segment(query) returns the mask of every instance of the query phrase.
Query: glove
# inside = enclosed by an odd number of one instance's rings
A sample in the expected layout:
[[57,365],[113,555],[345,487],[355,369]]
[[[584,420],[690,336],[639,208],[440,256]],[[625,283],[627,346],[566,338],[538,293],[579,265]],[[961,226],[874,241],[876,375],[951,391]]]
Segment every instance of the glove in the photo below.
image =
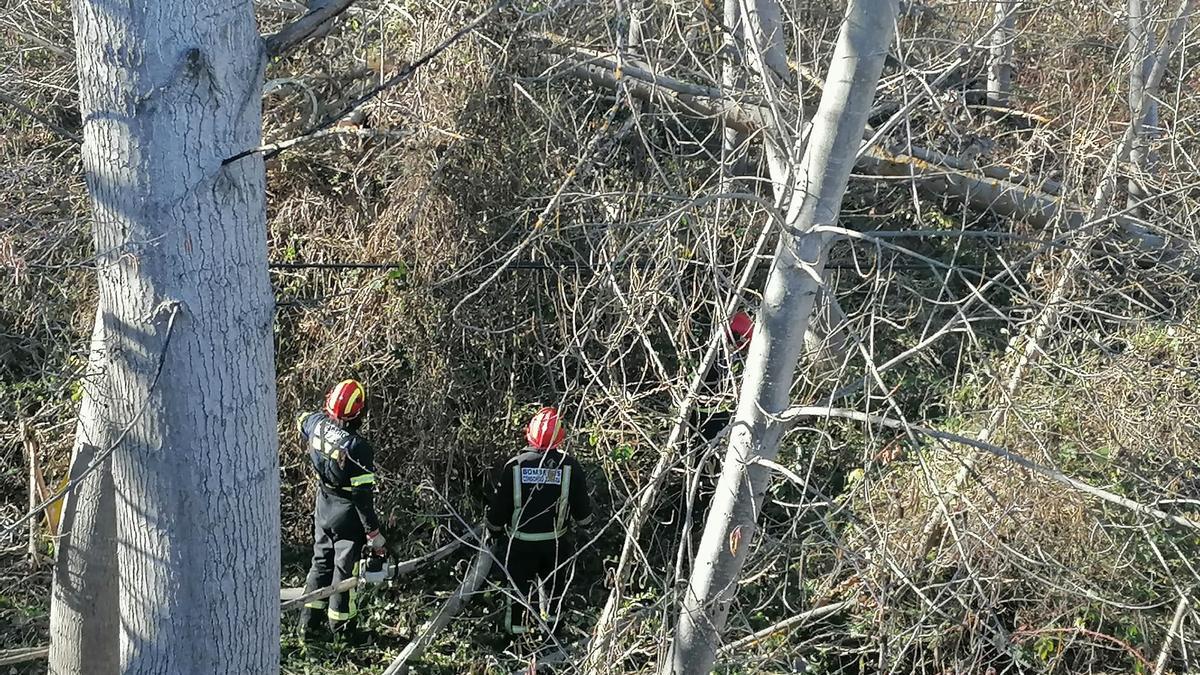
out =
[[376,551],[381,551],[385,550],[386,539],[383,536],[378,529],[376,529],[367,534],[366,546]]

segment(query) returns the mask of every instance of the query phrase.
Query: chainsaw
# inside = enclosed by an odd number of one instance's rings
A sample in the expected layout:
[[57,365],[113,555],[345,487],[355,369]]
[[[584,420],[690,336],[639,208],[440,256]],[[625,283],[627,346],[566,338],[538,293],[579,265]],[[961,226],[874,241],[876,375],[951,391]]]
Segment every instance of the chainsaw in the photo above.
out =
[[360,575],[362,583],[369,585],[381,584],[395,577],[397,566],[392,560],[392,556],[385,550],[370,552],[366,557],[365,564]]

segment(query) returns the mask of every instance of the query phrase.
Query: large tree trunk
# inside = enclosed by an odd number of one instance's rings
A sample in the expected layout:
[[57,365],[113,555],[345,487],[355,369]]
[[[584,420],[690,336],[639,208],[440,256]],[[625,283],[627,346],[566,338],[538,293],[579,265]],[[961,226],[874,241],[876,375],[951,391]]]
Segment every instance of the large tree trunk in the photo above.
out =
[[820,285],[831,235],[814,230],[815,226],[835,224],[893,32],[898,0],[852,0],[837,42],[809,143],[796,174],[796,187],[788,209],[787,220],[765,288],[764,300],[751,347],[728,449],[677,626],[671,654],[661,672],[690,675],[711,671],[744,560],[754,537],[757,519],[769,482],[771,470],[756,461],[774,459],[785,427],[773,418],[787,409],[797,361],[804,349],[804,337]]
[[[115,673],[118,669],[118,582],[116,566],[116,531],[113,487],[110,461],[104,460],[64,498],[58,535],[50,617],[51,649],[49,663],[50,673],[72,675],[82,673]],[[89,352],[70,471],[72,480],[80,475],[110,443],[106,406],[108,402],[104,365],[106,357],[101,313],[98,309]]]
[[120,579],[120,669],[128,673],[277,672],[278,666],[279,515],[275,392],[272,336],[273,304],[266,264],[264,166],[259,154],[222,166],[222,159],[260,144],[263,49],[249,0],[76,0],[74,16],[80,81],[84,170],[92,200],[111,405],[111,427],[124,430],[112,456]]

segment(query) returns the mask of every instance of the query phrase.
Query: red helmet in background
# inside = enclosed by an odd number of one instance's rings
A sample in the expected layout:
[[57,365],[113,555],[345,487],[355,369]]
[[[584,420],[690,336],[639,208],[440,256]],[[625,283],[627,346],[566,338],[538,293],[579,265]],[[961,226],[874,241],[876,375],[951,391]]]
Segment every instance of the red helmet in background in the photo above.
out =
[[557,410],[552,407],[542,407],[533,417],[528,425],[525,437],[531,447],[540,450],[547,450],[559,447],[565,436],[565,429],[560,421]]
[[745,312],[739,311],[731,319],[729,325],[729,330],[731,337],[736,349],[741,350],[749,345],[753,332],[753,321],[749,315]]
[[364,410],[366,401],[365,390],[357,380],[347,379],[334,386],[327,395],[324,409],[327,415],[340,422],[346,422],[358,418]]

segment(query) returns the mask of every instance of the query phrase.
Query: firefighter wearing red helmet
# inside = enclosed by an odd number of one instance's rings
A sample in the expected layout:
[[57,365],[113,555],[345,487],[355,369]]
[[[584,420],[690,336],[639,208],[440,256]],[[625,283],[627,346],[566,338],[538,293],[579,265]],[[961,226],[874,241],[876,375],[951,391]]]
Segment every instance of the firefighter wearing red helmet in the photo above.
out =
[[701,397],[692,416],[692,424],[706,444],[716,439],[727,426],[732,418],[732,410],[735,402],[721,393],[726,390],[725,381],[729,376],[739,374],[742,360],[747,352],[753,333],[753,320],[745,311],[739,311],[731,317],[726,328],[726,333],[731,349],[722,356],[718,360],[705,374],[704,385],[700,393]]
[[[308,452],[311,466],[319,481],[314,511],[314,538],[312,563],[306,582],[306,592],[334,584],[356,575],[364,547],[379,552],[383,552],[385,542],[373,504],[374,482],[373,449],[357,432],[366,413],[366,393],[360,382],[349,378],[337,384],[328,393],[323,411],[300,414],[297,420],[298,429]],[[352,590],[305,604],[301,618],[302,635],[308,637],[319,631],[324,622],[336,634],[351,637],[357,622],[356,590]]]
[[[567,563],[574,553],[574,545],[568,536],[571,520],[582,527],[589,524],[593,516],[585,472],[577,460],[558,449],[565,436],[565,430],[556,408],[546,407],[538,411],[529,422],[525,436],[528,447],[503,465],[494,476],[486,517],[488,527],[493,533],[506,534],[509,540],[502,556],[508,573],[516,587],[516,597],[508,593],[504,627],[511,635],[525,633],[538,624],[528,616],[527,607],[533,608],[553,632],[557,627],[557,617],[565,588]],[[536,589],[539,579],[547,592],[548,607],[541,607]]]

